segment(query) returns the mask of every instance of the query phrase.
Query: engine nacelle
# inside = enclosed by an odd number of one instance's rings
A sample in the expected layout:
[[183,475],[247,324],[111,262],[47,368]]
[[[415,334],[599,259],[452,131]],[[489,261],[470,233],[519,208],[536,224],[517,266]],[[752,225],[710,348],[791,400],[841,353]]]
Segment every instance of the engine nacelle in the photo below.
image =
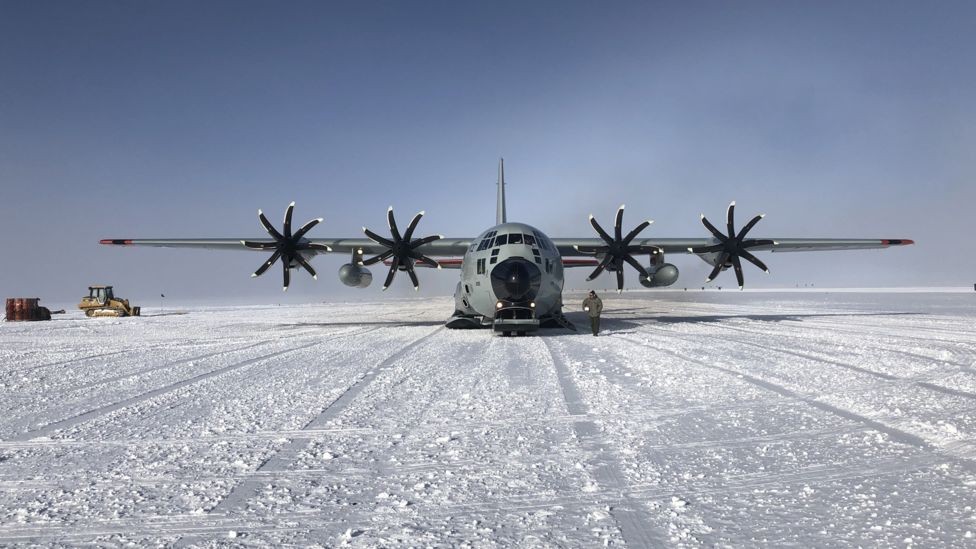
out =
[[650,279],[645,279],[640,276],[640,283],[646,287],[660,287],[669,286],[673,284],[678,280],[679,274],[677,267],[672,264],[664,263],[651,273]]
[[369,269],[352,263],[342,264],[338,271],[339,280],[346,285],[351,287],[366,288],[372,283],[372,275]]

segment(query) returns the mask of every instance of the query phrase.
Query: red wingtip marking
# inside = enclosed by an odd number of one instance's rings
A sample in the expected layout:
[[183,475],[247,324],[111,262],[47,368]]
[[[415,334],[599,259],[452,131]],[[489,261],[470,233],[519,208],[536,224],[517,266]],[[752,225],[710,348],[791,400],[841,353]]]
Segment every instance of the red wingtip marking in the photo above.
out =
[[133,240],[128,239],[103,239],[98,242],[103,245],[131,245]]
[[883,239],[881,244],[887,246],[892,245],[912,245],[916,243],[912,240],[908,239]]

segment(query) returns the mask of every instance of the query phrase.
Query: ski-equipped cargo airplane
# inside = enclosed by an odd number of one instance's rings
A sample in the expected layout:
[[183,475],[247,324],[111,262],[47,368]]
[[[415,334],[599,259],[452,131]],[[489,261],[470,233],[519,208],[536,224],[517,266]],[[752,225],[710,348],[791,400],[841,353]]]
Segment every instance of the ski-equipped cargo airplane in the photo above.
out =
[[[373,280],[368,266],[382,262],[389,267],[382,289],[388,289],[398,271],[405,271],[415,289],[420,288],[415,267],[461,269],[461,276],[455,291],[455,311],[445,324],[451,328],[491,328],[506,335],[533,331],[541,327],[572,326],[562,314],[562,295],[565,267],[595,267],[587,279],[592,280],[605,271],[615,273],[618,292],[623,291],[625,263],[639,272],[639,282],[646,287],[667,287],[678,281],[679,269],[664,260],[667,253],[693,253],[714,267],[705,282],[711,281],[722,271],[733,268],[740,290],[744,283],[742,258],[768,273],[767,266],[751,252],[760,251],[776,252],[872,249],[913,244],[911,239],[837,239],[747,238],[748,234],[764,215],[756,215],[738,232],[734,223],[734,200],[727,208],[727,232],[720,231],[702,215],[700,220],[712,236],[708,238],[636,238],[652,221],[644,221],[625,235],[622,230],[624,205],[617,210],[611,235],[590,214],[589,221],[600,238],[550,238],[534,226],[506,221],[504,163],[500,159],[498,168],[496,224],[474,238],[448,238],[438,235],[415,238],[413,234],[424,212],[416,214],[403,232],[399,231],[391,205],[387,213],[390,237],[384,237],[363,226],[366,238],[306,238],[307,233],[323,219],[314,219],[292,232],[293,201],[285,211],[283,231],[279,232],[259,209],[258,218],[272,239],[104,239],[100,244],[117,245],[266,251],[272,254],[251,276],[260,276],[278,260],[282,262],[285,291],[290,283],[290,269],[302,268],[314,278],[318,276],[308,261],[318,254],[341,253],[349,255],[351,261],[339,267],[339,279],[348,286],[366,288]],[[645,265],[637,257],[647,255],[649,264]]]

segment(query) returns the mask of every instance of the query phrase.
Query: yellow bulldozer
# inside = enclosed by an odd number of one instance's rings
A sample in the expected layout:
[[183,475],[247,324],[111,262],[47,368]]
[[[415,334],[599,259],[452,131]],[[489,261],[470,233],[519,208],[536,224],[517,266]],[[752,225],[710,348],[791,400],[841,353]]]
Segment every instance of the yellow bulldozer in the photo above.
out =
[[127,299],[116,298],[113,293],[113,286],[89,286],[89,295],[82,298],[79,307],[89,317],[111,317],[140,316],[141,307],[131,306]]

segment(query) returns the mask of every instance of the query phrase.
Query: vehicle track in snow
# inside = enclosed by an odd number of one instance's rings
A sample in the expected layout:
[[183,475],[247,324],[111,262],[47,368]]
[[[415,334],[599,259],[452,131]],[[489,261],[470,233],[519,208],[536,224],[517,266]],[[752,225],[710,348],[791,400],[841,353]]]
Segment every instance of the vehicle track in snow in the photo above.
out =
[[[884,342],[878,339],[863,337],[860,339],[873,348],[902,356],[912,357],[928,363],[947,364],[955,366],[961,369],[972,369],[974,364],[973,359],[976,354],[976,344],[969,344],[953,340],[951,347],[943,347],[943,351],[963,355],[963,360],[959,361],[940,358],[906,350],[901,346]],[[727,330],[765,338],[774,337],[784,332],[752,330],[739,326],[734,326],[723,323],[715,323],[708,326],[717,327]],[[792,336],[801,335],[804,340],[831,345],[837,344],[830,339],[824,337],[818,333],[811,337],[806,326],[801,326],[805,329],[801,331],[794,330],[788,333]],[[932,340],[927,339],[923,340],[927,343]],[[823,360],[822,356],[817,358]]]
[[802,402],[822,411],[860,424],[887,435],[891,440],[915,447],[925,452],[941,454],[951,458],[972,473],[976,473],[976,459],[967,452],[960,452],[932,442],[919,435],[908,432],[881,421],[835,406],[771,381],[757,377],[746,372],[709,363],[684,353],[661,347],[655,347],[631,338],[618,335],[614,337],[641,347],[652,348],[659,352],[665,353],[687,362],[693,363],[705,368],[723,373],[764,389],[796,401]]
[[40,437],[45,437],[57,431],[69,428],[93,419],[180,389],[193,384],[292,352],[305,349],[319,344],[322,342],[313,342],[307,344],[278,351],[249,359],[199,374],[149,391],[57,421],[50,423],[39,428],[11,436],[4,440],[15,441],[24,441]]
[[292,437],[261,464],[255,471],[256,478],[249,478],[238,484],[210,511],[210,515],[239,512],[249,498],[256,494],[262,482],[259,476],[268,473],[273,475],[285,472],[298,455],[312,440],[312,433],[320,430],[333,419],[337,417],[387,366],[402,358],[404,354],[419,346],[442,330],[443,326],[439,327],[401,347],[376,364],[370,367],[333,401],[327,405],[307,422],[300,431],[305,435]]
[[[899,376],[855,365],[841,360],[829,358],[822,355],[784,348],[773,345],[709,334],[707,337],[736,345],[743,345],[769,352],[779,353],[836,367],[878,378],[883,381],[916,386],[947,395],[976,400],[976,392],[955,389],[927,381],[943,377],[948,373],[971,372],[970,368],[956,362],[942,361],[914,353],[900,353],[907,356],[913,356],[931,363],[940,362],[956,366],[951,372],[947,372],[936,365],[934,370],[910,376]],[[644,333],[653,331],[693,343],[696,336],[648,326],[643,328]],[[728,330],[769,338],[769,334],[736,327],[717,325]]]
[[124,380],[162,370],[230,353],[243,351],[268,344],[274,341],[269,339],[242,346],[236,346],[231,349],[222,349],[173,361],[167,362],[130,372],[96,380],[63,389],[65,393],[73,392],[100,386]]
[[602,435],[599,426],[593,421],[587,418],[589,410],[560,352],[554,349],[555,344],[547,338],[541,338],[550,354],[566,407],[571,416],[579,416],[579,420],[572,424],[580,445],[585,452],[593,454],[593,458],[584,458],[589,464],[589,470],[599,485],[595,489],[612,494],[618,494],[619,506],[612,508],[610,512],[618,524],[626,545],[636,547],[659,547],[667,540],[667,536],[647,520],[645,502],[627,495],[630,490],[619,459],[614,449]]

